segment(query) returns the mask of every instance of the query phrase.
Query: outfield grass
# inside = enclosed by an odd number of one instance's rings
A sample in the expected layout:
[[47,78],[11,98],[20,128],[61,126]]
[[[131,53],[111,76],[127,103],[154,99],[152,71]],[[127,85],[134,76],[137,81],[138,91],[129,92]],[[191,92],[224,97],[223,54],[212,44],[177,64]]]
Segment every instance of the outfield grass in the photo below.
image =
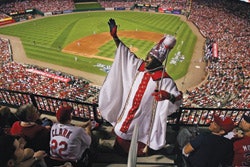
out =
[[[93,58],[87,58],[79,56],[77,63],[74,59],[75,55],[66,54],[61,52],[61,48],[74,41],[93,34],[94,33],[108,32],[109,28],[107,23],[110,18],[114,18],[118,25],[118,31],[127,30],[148,31],[174,35],[176,32],[177,43],[174,49],[170,53],[168,60],[167,71],[174,79],[178,79],[186,74],[193,53],[196,37],[186,23],[181,21],[179,17],[173,15],[161,14],[155,14],[147,12],[103,12],[87,12],[47,17],[7,27],[0,28],[0,33],[3,34],[20,37],[24,46],[26,53],[29,58],[35,59],[51,63],[65,66],[100,75],[107,75],[94,66],[98,63],[100,63],[111,66],[112,62]],[[131,44],[139,49],[136,53],[138,57],[144,58],[147,53],[153,46],[153,42],[125,38],[121,38],[125,44]],[[100,52],[96,55],[114,58],[115,46],[114,41],[111,41],[101,47]],[[181,51],[181,53],[185,55],[185,59],[183,62],[179,62],[175,65],[169,64],[174,55],[177,51]]]

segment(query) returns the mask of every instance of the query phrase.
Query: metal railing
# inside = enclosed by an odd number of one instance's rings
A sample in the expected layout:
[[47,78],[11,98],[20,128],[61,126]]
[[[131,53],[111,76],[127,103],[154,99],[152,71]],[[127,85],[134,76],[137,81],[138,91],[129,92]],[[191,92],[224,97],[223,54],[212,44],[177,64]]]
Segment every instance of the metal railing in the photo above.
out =
[[0,105],[8,106],[9,107],[13,108],[17,108],[25,104],[32,103],[42,114],[55,115],[55,114],[57,110],[62,104],[66,103],[70,105],[74,108],[73,119],[81,121],[94,120],[99,123],[102,123],[103,119],[98,111],[97,104],[93,104],[84,102],[65,99],[61,99],[53,97],[38,95],[30,93],[14,91],[2,89],[0,89]]
[[[98,109],[98,104],[93,104],[79,101],[75,100],[61,99],[53,97],[38,95],[30,93],[24,92],[13,91],[4,89],[0,89],[0,105],[9,106],[7,107],[17,108],[24,104],[31,103],[39,110],[42,114],[55,115],[56,111],[61,104],[67,103],[74,107],[75,112],[73,114],[73,119],[83,121],[91,120],[95,120],[96,122],[101,123],[104,121]],[[195,125],[202,126],[208,126],[213,119],[213,114],[222,115],[226,115],[231,117],[236,125],[242,119],[242,115],[245,114],[250,115],[250,109],[244,109],[212,108],[191,108],[181,107],[179,111],[168,118],[168,125],[175,127],[184,126],[191,126]]]
[[227,116],[231,117],[235,124],[236,125],[238,125],[244,114],[249,115],[250,115],[250,109],[242,109],[236,108],[232,109],[226,108],[191,108],[181,107],[179,111],[172,116],[168,117],[168,125],[175,126],[176,126],[177,130],[180,126],[197,126],[204,127],[209,126],[209,125],[213,120],[213,116],[216,115],[223,116]]

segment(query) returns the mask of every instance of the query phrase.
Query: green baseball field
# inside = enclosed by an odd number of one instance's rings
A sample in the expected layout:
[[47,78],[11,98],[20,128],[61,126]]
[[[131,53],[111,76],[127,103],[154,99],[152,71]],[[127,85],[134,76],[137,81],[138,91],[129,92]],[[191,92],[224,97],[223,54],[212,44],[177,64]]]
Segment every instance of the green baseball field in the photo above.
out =
[[[188,68],[193,54],[194,48],[197,38],[187,24],[180,19],[180,17],[173,15],[145,12],[141,12],[125,11],[121,12],[115,11],[98,11],[94,12],[85,12],[45,17],[13,25],[0,28],[0,34],[15,36],[20,38],[24,47],[27,56],[30,58],[76,69],[87,72],[104,76],[107,74],[96,65],[101,64],[108,66],[112,64],[116,47],[111,37],[106,35],[109,31],[108,22],[109,18],[114,18],[118,26],[118,34],[122,41],[128,46],[132,46],[135,53],[140,58],[144,59],[148,51],[156,44],[155,35],[153,34],[158,34],[162,35],[167,34],[175,35],[177,39],[177,43],[170,53],[167,62],[167,70],[175,80],[180,78],[186,74]],[[82,41],[84,38],[87,43],[78,43],[78,48],[80,46],[81,54],[65,52],[65,48],[69,47],[71,44]],[[130,32],[133,34],[141,34],[136,36],[126,35],[119,35],[119,34],[124,32]],[[93,57],[89,56],[88,50],[96,50]],[[98,48],[93,49],[92,47],[97,45],[95,44],[99,42]]]

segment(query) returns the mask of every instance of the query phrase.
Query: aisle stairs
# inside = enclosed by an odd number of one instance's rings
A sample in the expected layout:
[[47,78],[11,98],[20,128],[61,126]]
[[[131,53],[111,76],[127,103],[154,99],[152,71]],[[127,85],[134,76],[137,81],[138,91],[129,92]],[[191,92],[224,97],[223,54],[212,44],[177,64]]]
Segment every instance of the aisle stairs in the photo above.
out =
[[[115,141],[115,137],[112,131],[112,126],[103,126],[98,129],[93,131],[94,136],[98,139],[98,144],[96,150],[95,157],[93,161],[93,167],[127,167],[132,165],[130,163],[128,166],[128,157],[120,155],[120,154],[113,149],[114,141]],[[168,128],[167,137],[167,145],[162,149],[158,151],[156,151],[150,155],[146,157],[137,157],[136,160],[136,164],[135,164],[131,166],[144,167],[173,167],[177,166],[175,163],[176,158],[177,158],[175,153],[174,152],[174,147],[176,140],[176,132],[171,129],[171,128],[172,127]]]

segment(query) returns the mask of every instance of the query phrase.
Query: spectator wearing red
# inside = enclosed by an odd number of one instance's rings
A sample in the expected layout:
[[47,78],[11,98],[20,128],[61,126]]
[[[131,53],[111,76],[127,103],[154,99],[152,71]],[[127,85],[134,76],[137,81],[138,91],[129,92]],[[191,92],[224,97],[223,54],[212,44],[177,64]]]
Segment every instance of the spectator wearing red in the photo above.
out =
[[23,137],[27,142],[27,147],[34,149],[36,151],[41,150],[45,150],[47,154],[48,153],[49,153],[50,130],[43,126],[36,123],[36,121],[40,119],[40,114],[36,108],[31,104],[27,104],[22,106],[17,109],[16,115],[19,119],[19,121],[16,121],[12,126],[10,132],[13,135]]
[[250,116],[244,115],[243,116],[243,117],[239,125],[239,126],[243,131],[244,135],[243,138],[240,139],[235,141],[234,144],[234,155],[233,166],[237,167],[250,166],[250,161],[249,157],[250,153]]

